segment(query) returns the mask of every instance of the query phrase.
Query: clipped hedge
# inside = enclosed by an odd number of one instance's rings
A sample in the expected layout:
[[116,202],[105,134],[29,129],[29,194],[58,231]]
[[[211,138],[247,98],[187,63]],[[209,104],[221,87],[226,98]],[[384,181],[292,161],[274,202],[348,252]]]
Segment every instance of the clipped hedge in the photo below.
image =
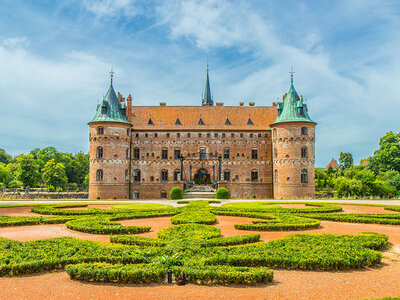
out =
[[265,202],[239,202],[233,203],[224,204],[220,207],[214,208],[213,212],[219,213],[224,211],[247,212],[255,212],[278,213],[322,213],[341,212],[343,208],[337,205],[318,203],[307,202],[305,203],[300,203],[306,206],[314,206],[316,207],[304,208],[284,208],[274,204],[277,203]]
[[166,246],[167,244],[165,241],[158,239],[146,237],[139,236],[123,235],[118,235],[114,236],[110,236],[110,242],[115,243],[133,245],[143,246],[162,247]]
[[299,234],[264,243],[260,243],[222,248],[214,255],[207,258],[205,263],[209,265],[219,265],[224,264],[234,266],[244,266],[255,267],[264,266],[272,268],[312,270],[338,270],[355,269],[377,264],[381,261],[382,254],[374,250],[383,250],[387,245],[388,237],[382,234],[370,233],[361,233],[355,236],[351,235],[317,234]]
[[372,224],[395,225],[400,225],[400,214],[310,214],[306,216],[308,217],[321,220],[333,221],[337,222],[360,223]]
[[[199,200],[181,200],[176,202],[178,203],[176,204],[189,204],[191,202],[195,202]],[[206,201],[210,204],[221,204],[221,201],[217,200],[208,200]]]
[[71,265],[67,265],[65,270],[69,275],[71,279],[83,281],[107,282],[130,283],[138,284],[157,283],[165,282],[166,272],[166,268],[159,264],[130,264],[126,265],[120,264],[96,263],[81,263],[83,264]]
[[194,284],[211,285],[217,284],[224,285],[230,285],[234,284],[236,285],[243,284],[247,285],[264,284],[273,281],[273,271],[268,268],[264,267],[253,268],[249,267],[216,266],[207,266],[201,267],[194,265],[180,267],[181,266],[177,266],[172,269],[174,273],[175,277],[179,275],[184,275],[187,281]]
[[175,200],[182,199],[183,197],[183,192],[181,188],[179,187],[173,187],[170,192],[170,196],[169,196],[171,200]]
[[228,199],[230,198],[230,194],[228,190],[228,189],[221,187],[222,188],[218,188],[216,192],[216,199]]
[[200,200],[201,201],[192,201],[187,205],[181,209],[181,213],[176,215],[171,218],[171,223],[175,225],[182,224],[196,223],[201,224],[206,224],[210,225],[216,222],[216,215],[210,212],[210,207],[208,201],[204,201]]
[[227,237],[223,237],[205,240],[201,244],[202,247],[210,247],[223,246],[238,245],[252,243],[259,242],[260,238],[260,234],[250,234],[246,235],[238,236]]
[[114,222],[109,218],[103,216],[99,217],[95,217],[80,218],[66,222],[66,228],[74,230],[88,233],[97,234],[125,234],[129,233],[134,234],[140,233],[147,232],[151,230],[151,226],[125,226],[116,222]]
[[170,227],[160,230],[157,234],[158,238],[169,241],[174,240],[190,239],[191,240],[201,240],[215,238],[220,236],[221,232],[218,228],[211,226],[200,224],[184,224],[182,225],[178,225]]
[[35,225],[52,224],[61,224],[71,220],[75,218],[73,217],[44,217],[40,216],[36,217],[28,217],[20,216],[16,217],[10,216],[0,216],[0,227],[17,226]]

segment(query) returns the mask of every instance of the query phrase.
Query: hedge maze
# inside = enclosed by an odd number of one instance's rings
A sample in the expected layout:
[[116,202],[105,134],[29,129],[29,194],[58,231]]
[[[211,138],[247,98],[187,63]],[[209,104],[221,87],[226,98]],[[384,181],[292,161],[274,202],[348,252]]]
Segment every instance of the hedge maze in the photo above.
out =
[[[182,207],[158,209],[126,209],[122,208],[100,209],[95,208],[72,210],[64,209],[72,206],[41,206],[32,208],[32,211],[48,216],[39,217],[0,217],[0,226],[10,226],[64,223],[69,229],[98,234],[110,234],[110,244],[65,237],[27,242],[19,242],[0,237],[0,276],[18,276],[51,270],[64,269],[72,279],[93,282],[110,282],[144,284],[166,282],[167,269],[171,269],[175,278],[184,276],[186,281],[194,284],[251,285],[268,283],[273,280],[273,269],[310,270],[344,270],[360,268],[378,264],[382,258],[382,250],[386,249],[388,237],[382,234],[365,232],[357,235],[313,234],[297,234],[267,242],[260,242],[260,235],[256,233],[230,237],[221,237],[221,230],[211,225],[217,223],[217,215],[237,216],[255,218],[251,224],[236,224],[235,228],[240,230],[263,231],[302,230],[320,227],[320,220],[400,225],[400,214],[342,214],[340,205],[316,204],[302,209],[281,207],[262,203],[247,205],[242,204],[213,207],[206,201],[193,201]],[[128,219],[151,218],[171,215],[171,226],[161,230],[157,234],[158,238],[154,238],[132,235],[149,231],[151,227],[141,226],[124,226],[115,221]]]

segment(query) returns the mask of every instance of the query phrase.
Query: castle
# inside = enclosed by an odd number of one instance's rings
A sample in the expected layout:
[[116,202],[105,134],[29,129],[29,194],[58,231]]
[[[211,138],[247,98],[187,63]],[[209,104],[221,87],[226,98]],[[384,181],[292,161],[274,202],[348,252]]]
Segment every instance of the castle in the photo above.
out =
[[309,116],[307,106],[294,88],[292,72],[290,89],[283,97],[283,101],[269,106],[256,106],[254,102],[249,102],[247,107],[241,101],[238,106],[225,106],[221,103],[214,103],[211,93],[208,68],[201,106],[167,106],[164,101],[157,106],[135,106],[130,95],[125,99],[120,93],[114,93],[112,73],[110,86],[103,99],[98,105],[93,119],[89,122],[90,162],[89,189],[89,199],[157,199],[168,198],[171,189],[177,185],[184,190],[196,184],[209,184],[215,187],[225,187],[231,192],[231,198],[256,199],[276,199],[313,198],[315,194],[314,177],[314,167],[315,123]]

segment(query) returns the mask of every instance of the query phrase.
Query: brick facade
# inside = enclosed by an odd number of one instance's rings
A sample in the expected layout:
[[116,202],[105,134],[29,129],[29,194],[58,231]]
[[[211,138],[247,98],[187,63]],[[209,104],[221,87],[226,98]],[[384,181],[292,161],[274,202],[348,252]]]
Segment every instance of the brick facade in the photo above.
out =
[[[226,106],[222,104],[198,106],[167,106],[164,102],[157,106],[134,106],[130,95],[124,113],[127,121],[123,123],[96,120],[89,123],[90,159],[89,199],[124,199],[128,198],[157,199],[168,197],[171,189],[176,186],[184,188],[185,184],[195,181],[199,183],[214,183],[228,188],[232,198],[257,199],[267,199],[314,198],[314,163],[315,123],[295,122],[272,124],[277,118],[278,112],[276,102],[271,106],[255,106],[254,102],[246,106],[242,103],[237,106]],[[117,101],[125,105],[125,100],[119,93]],[[302,128],[307,128],[307,133],[302,132]],[[275,182],[275,174],[279,176]]]

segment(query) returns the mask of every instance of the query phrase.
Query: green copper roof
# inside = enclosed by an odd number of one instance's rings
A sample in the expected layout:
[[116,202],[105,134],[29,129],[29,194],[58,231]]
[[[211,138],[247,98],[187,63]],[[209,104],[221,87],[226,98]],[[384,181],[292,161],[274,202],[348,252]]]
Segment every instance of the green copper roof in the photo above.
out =
[[297,93],[292,83],[283,103],[278,103],[277,110],[278,108],[278,116],[276,120],[272,124],[282,123],[289,122],[305,122],[316,123],[309,117],[308,112],[307,105],[302,102]]
[[93,118],[89,123],[96,122],[117,122],[121,123],[132,124],[128,120],[125,114],[126,107],[125,103],[120,103],[116,94],[113,88],[112,83],[101,103],[97,105],[96,113]]
[[204,95],[203,94],[202,104],[203,106],[207,104],[211,106],[213,106],[213,102],[211,94],[210,86],[209,81],[209,77],[208,68],[207,70],[206,81]]

